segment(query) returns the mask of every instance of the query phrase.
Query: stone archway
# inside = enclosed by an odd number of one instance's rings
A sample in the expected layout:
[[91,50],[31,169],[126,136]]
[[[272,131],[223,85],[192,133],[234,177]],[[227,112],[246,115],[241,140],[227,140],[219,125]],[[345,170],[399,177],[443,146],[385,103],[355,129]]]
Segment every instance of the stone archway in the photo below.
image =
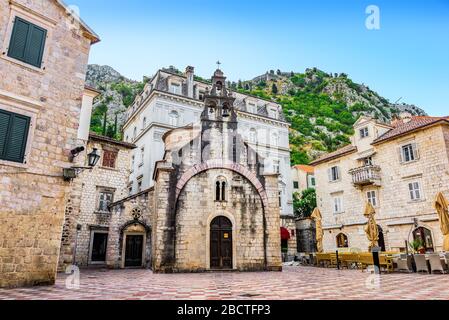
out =
[[146,224],[142,222],[137,220],[133,220],[128,222],[120,228],[121,248],[121,268],[141,268],[145,267],[147,258],[147,252],[149,244],[147,243],[151,238],[149,234],[151,230]]
[[192,168],[185,172],[179,180],[176,186],[176,196],[175,201],[177,201],[183,189],[189,180],[190,180],[195,176],[201,173],[210,169],[227,169],[238,173],[247,179],[254,186],[261,198],[262,203],[264,208],[268,208],[268,198],[264,187],[255,174],[243,166],[239,164],[233,162],[229,162],[220,160],[209,160],[207,162],[193,166]]

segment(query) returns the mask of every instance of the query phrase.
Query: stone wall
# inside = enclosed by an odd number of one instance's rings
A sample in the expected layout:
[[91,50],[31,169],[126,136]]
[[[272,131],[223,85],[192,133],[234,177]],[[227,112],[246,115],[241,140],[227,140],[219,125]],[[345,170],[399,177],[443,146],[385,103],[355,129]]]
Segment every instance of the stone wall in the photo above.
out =
[[281,227],[283,227],[288,231],[290,235],[290,239],[288,240],[288,244],[287,259],[291,261],[296,254],[297,252],[297,245],[296,228],[296,224],[295,219],[297,219],[293,216],[281,216]]
[[297,238],[298,248],[298,252],[305,253],[311,253],[316,252],[316,235],[315,222],[310,218],[303,218],[296,221]]
[[[52,284],[55,280],[66,200],[66,194],[70,185],[62,179],[62,168],[70,166],[69,159],[70,150],[78,146],[77,131],[86,70],[91,41],[81,34],[72,32],[66,18],[65,11],[54,1],[31,1],[19,0],[14,2],[25,6],[27,10],[21,16],[29,20],[33,19],[41,21],[40,15],[48,18],[53,26],[47,37],[44,56],[44,68],[37,70],[4,55],[0,56],[0,108],[14,112],[28,115],[32,118],[25,165],[0,161],[0,287],[45,284]],[[0,38],[4,49],[9,44],[11,1],[0,0]]]
[[[60,270],[64,270],[68,265],[75,264],[79,266],[85,266],[89,265],[91,239],[93,230],[108,230],[110,226],[112,215],[111,211],[99,211],[99,192],[103,190],[108,190],[114,193],[113,202],[121,200],[128,196],[127,188],[130,162],[130,148],[125,147],[105,141],[95,139],[91,139],[88,144],[87,149],[77,157],[77,165],[82,166],[87,166],[87,154],[96,148],[101,156],[97,166],[91,170],[84,170],[71,184],[70,196],[67,204],[65,222],[63,230],[62,243],[59,265]],[[103,150],[106,148],[118,152],[114,169],[102,166],[103,156]]]

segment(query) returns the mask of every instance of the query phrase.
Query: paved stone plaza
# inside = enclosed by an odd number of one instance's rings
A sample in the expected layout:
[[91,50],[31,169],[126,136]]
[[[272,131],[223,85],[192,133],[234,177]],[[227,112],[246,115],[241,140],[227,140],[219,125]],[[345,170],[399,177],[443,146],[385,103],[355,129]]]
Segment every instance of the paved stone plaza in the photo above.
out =
[[66,289],[65,283],[66,275],[60,274],[55,286],[0,290],[0,299],[56,299],[101,300],[106,299],[123,300],[146,299],[192,299],[196,300],[213,299],[236,299],[240,300],[255,299],[367,299],[371,300],[376,299],[449,299],[449,275],[396,274],[386,274],[381,276],[380,283],[376,280],[370,281],[370,273],[353,270],[342,270],[301,267],[285,267],[283,273],[215,273],[193,274],[154,274],[148,270],[81,270],[80,290]]

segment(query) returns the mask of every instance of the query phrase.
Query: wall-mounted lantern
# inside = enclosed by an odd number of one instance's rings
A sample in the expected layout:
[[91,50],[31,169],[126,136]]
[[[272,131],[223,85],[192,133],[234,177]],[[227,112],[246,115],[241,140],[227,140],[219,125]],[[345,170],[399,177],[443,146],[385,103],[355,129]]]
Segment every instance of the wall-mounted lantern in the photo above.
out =
[[[63,170],[63,174],[64,180],[69,181],[76,178],[82,171],[87,170],[92,170],[97,164],[100,158],[100,156],[98,152],[98,149],[94,148],[93,148],[92,152],[87,155],[88,159],[88,167],[78,167],[64,168]],[[80,152],[84,150],[84,148],[78,148],[73,150],[72,151],[72,161],[75,156]]]

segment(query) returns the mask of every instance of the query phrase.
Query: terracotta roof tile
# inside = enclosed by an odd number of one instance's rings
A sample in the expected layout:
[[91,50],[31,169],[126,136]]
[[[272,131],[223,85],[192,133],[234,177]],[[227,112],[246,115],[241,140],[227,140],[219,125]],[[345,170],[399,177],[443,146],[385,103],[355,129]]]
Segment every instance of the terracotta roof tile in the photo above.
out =
[[304,172],[313,174],[314,172],[314,168],[313,166],[305,165],[297,165],[293,167],[299,170],[304,171]]
[[92,139],[102,141],[113,144],[121,146],[126,148],[133,149],[137,148],[138,147],[134,144],[122,141],[119,141],[112,138],[96,134],[97,133],[90,132],[89,137],[89,139]]
[[440,121],[447,121],[449,124],[449,117],[440,117],[418,116],[414,116],[408,121],[400,120],[393,124],[393,129],[387,132],[373,141],[373,145],[374,144],[380,143],[394,138],[416,130],[436,123]]
[[357,151],[357,147],[350,144],[343,147],[333,152],[326,154],[322,156],[310,163],[310,165],[314,166],[323,162],[340,157],[347,154],[352,153]]

